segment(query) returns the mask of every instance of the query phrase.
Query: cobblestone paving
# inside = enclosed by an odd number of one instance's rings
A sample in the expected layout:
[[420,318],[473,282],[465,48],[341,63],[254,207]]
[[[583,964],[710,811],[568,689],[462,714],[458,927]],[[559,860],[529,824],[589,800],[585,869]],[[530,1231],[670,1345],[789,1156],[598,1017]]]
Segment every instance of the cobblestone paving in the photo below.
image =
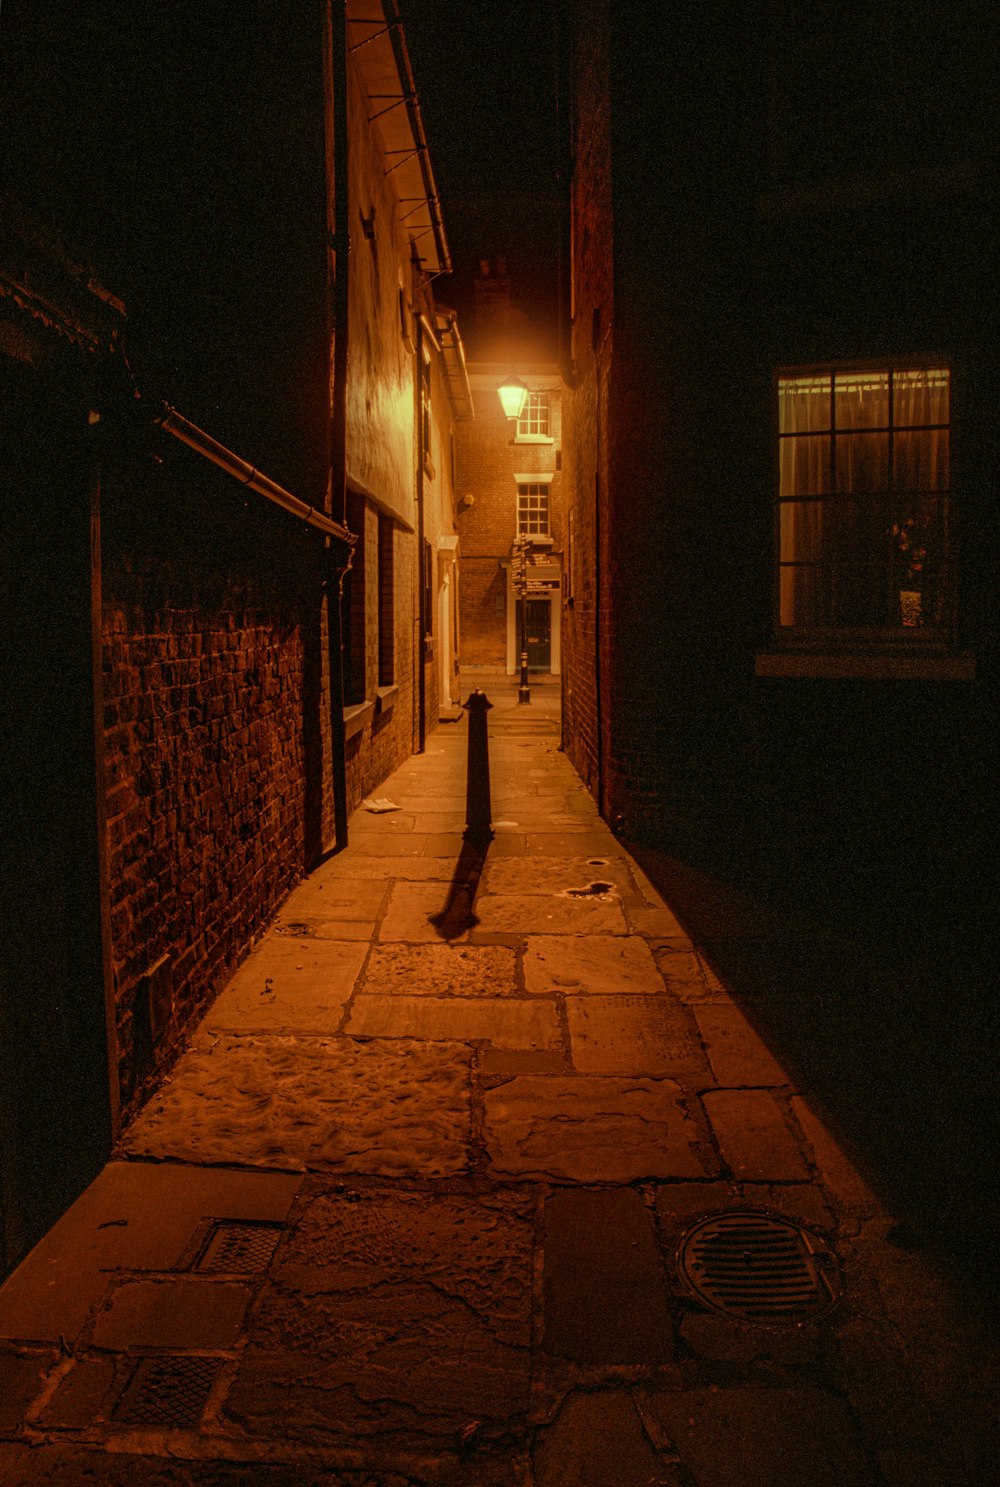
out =
[[[997,1353],[940,1259],[893,1243],[895,1221],[834,1139],[820,1107],[767,1046],[753,997],[739,1001],[716,969],[716,947],[698,943],[604,824],[558,748],[555,689],[535,688],[529,716],[502,679],[490,679],[495,838],[484,853],[462,846],[465,724],[440,726],[417,757],[378,789],[402,809],[352,819],[350,846],[294,891],[96,1183],[0,1292],[0,1481],[20,1487],[90,1483],[140,1487],[887,1487],[988,1487],[998,1458],[989,1430]],[[738,1321],[701,1301],[676,1269],[677,1244],[694,1220],[734,1208],[787,1216],[831,1243],[838,1257],[844,1297],[824,1320],[775,1327]],[[190,1413],[171,1422],[168,1383],[152,1406],[139,1388],[149,1359],[163,1363]],[[720,924],[719,936],[763,936],[768,926],[748,917]],[[778,976],[763,988],[770,1007],[788,993]]]

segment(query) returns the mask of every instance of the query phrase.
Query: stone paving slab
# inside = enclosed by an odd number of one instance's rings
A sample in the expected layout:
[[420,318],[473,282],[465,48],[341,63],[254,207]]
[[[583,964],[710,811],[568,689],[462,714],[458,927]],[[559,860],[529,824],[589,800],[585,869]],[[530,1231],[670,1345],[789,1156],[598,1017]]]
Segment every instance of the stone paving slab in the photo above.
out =
[[[0,1477],[5,1487],[126,1487],[414,1487],[414,1476],[404,1469],[398,1472],[390,1467],[324,1466],[307,1457],[304,1461],[230,1460],[216,1458],[189,1459],[155,1453],[158,1444],[155,1440],[130,1452],[120,1449],[109,1453],[90,1447],[63,1442],[53,1445],[12,1445],[0,1447]],[[473,1474],[453,1477],[447,1487],[464,1487],[520,1487],[508,1476],[479,1477],[473,1468]]]
[[332,1033],[337,1030],[366,955],[367,944],[357,941],[340,942],[313,936],[282,937],[271,934],[250,955],[213,1004],[202,1026],[209,1028],[225,1028],[242,1030],[283,1029],[292,1032]]
[[52,1351],[24,1354],[0,1352],[0,1433],[12,1433],[17,1430],[28,1407],[40,1392],[44,1377],[57,1363],[58,1355]]
[[125,1350],[138,1347],[162,1350],[222,1350],[234,1347],[252,1294],[248,1286],[237,1283],[190,1276],[126,1281],[111,1288],[95,1320],[93,1346],[111,1350]]
[[352,848],[349,853],[338,855],[326,867],[331,879],[345,877],[376,880],[383,884],[395,879],[424,881],[433,880],[448,882],[453,878],[456,868],[455,858],[451,856],[432,857],[425,855],[400,856],[384,855],[370,855],[359,845],[356,850]]
[[285,1221],[301,1180],[298,1176],[232,1171],[154,1163],[111,1161],[0,1288],[0,1337],[73,1342],[107,1286],[109,1274],[117,1269],[164,1271],[176,1266],[206,1217],[275,1223]]
[[532,1206],[516,1194],[476,1198],[418,1193],[347,1192],[318,1199],[306,1209],[254,1316],[250,1340],[225,1406],[227,1415],[253,1434],[331,1443],[389,1434],[398,1442],[454,1440],[471,1423],[480,1439],[523,1426],[529,1398],[533,1229]]
[[653,1448],[630,1394],[619,1389],[598,1393],[573,1392],[565,1402],[554,1424],[540,1435],[534,1458],[534,1487],[673,1487],[675,1482]]
[[[669,991],[686,1003],[700,1002],[713,999],[713,994],[708,990],[700,961],[690,944],[682,939],[678,941],[654,941],[651,947],[657,967]],[[726,1002],[730,1000],[727,993],[718,993],[725,997]]]
[[465,889],[456,894],[439,882],[398,882],[393,885],[386,911],[379,928],[379,942],[384,943],[398,941],[414,943],[439,943],[443,940],[454,941],[465,937],[473,918],[472,894]]
[[813,1158],[823,1180],[839,1203],[851,1212],[874,1214],[880,1210],[879,1201],[869,1185],[859,1173],[841,1147],[835,1140],[807,1101],[800,1096],[792,1096],[791,1107],[811,1148]]
[[577,935],[570,939],[565,936],[530,935],[525,942],[523,969],[526,990],[531,994],[546,995],[564,993],[664,995],[664,984],[646,941],[638,936]]
[[74,1359],[70,1368],[37,1418],[39,1428],[84,1430],[93,1422],[97,1414],[105,1408],[117,1378],[117,1371],[114,1358],[87,1358]]
[[628,934],[628,928],[619,902],[602,899],[576,899],[548,896],[541,903],[536,895],[479,894],[476,901],[477,929],[482,932],[528,933],[534,931],[549,934]]
[[697,1004],[694,1013],[706,1047],[709,1061],[716,1080],[721,1085],[734,1087],[739,1086],[773,1087],[791,1084],[790,1079],[743,1013],[732,1003]]
[[511,948],[500,946],[440,945],[425,944],[418,946],[398,944],[374,945],[364,976],[363,989],[365,994],[396,994],[496,998],[517,995],[516,954]]
[[301,915],[292,915],[284,909],[279,915],[274,926],[274,933],[279,939],[286,938],[293,940],[309,939],[330,940],[338,942],[357,942],[366,946],[370,940],[374,926],[371,920],[354,921],[340,920],[327,920],[320,918],[306,918]]
[[828,1392],[802,1384],[795,1389],[769,1388],[747,1389],[717,1387],[673,1392],[659,1390],[652,1393],[651,1404],[685,1464],[692,1470],[700,1487],[817,1487],[879,1487],[879,1476],[860,1439],[852,1418],[840,1400]]
[[783,1116],[781,1107],[772,1094],[765,1090],[710,1090],[701,1097],[723,1157],[736,1177],[744,1179],[804,1181],[810,1179],[809,1169]]
[[479,1071],[482,1078],[496,1083],[529,1074],[550,1074],[561,1075],[567,1073],[567,1061],[563,1051],[510,1050],[494,1048],[483,1048],[479,1057]]
[[[610,858],[620,854],[620,846],[609,829],[596,825],[576,832],[521,828],[526,837],[525,849],[530,855],[555,856],[565,853],[574,857],[601,856]],[[499,845],[494,843],[493,850]]]
[[628,918],[633,930],[650,938],[680,938],[685,936],[685,930],[682,924],[668,907],[660,907],[650,906],[643,903],[634,905],[630,903],[628,907]]
[[180,1060],[170,1081],[130,1127],[121,1145],[126,1154],[152,1159],[397,1176],[445,1176],[465,1169],[469,1133],[468,1050],[463,1044],[357,1043],[349,1039],[236,1036],[227,1034],[214,1039],[206,1035]]
[[694,1079],[702,1083],[709,1077],[706,1058],[696,1042],[680,1009],[663,998],[652,998],[647,995],[591,997],[570,994],[565,1001],[570,1036],[571,1062],[579,1072],[589,1074],[666,1075],[690,1082]]
[[664,1363],[673,1357],[673,1330],[667,1303],[667,1279],[656,1245],[652,1215],[634,1188],[620,1188],[601,1191],[565,1189],[550,1195],[544,1207],[544,1348],[547,1353],[587,1364],[632,1365]]
[[567,1078],[523,1076],[485,1093],[485,1137],[492,1170],[497,1175],[554,1181],[630,1183],[645,1177],[703,1177],[707,1170],[698,1151],[699,1133],[684,1107],[678,1084],[668,1079],[628,1079],[579,1076]]
[[322,868],[293,890],[282,907],[282,918],[295,917],[374,922],[380,911],[385,895],[385,885],[368,879],[346,879],[330,875]]
[[446,859],[454,863],[458,861],[463,847],[463,836],[461,832],[437,832],[422,831],[409,833],[386,833],[381,835],[366,833],[360,836],[350,835],[351,850],[355,844],[363,857],[394,857]]
[[514,857],[488,858],[482,881],[482,890],[491,894],[556,894],[571,889],[582,889],[596,882],[610,882],[620,895],[634,891],[624,859],[534,856],[529,859]]
[[441,998],[395,994],[389,995],[358,995],[352,1005],[345,1031],[355,1037],[391,1039],[408,1037],[420,1040],[482,1042],[503,1049],[556,1050],[561,1048],[562,1034],[555,1006],[536,1001],[507,999],[489,1000],[457,997]]

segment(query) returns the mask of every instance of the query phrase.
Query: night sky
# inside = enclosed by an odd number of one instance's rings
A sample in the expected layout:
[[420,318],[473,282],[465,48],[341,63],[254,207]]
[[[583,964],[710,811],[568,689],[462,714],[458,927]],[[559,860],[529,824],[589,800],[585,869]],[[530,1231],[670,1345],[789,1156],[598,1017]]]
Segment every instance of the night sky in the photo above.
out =
[[455,271],[436,287],[440,297],[468,315],[471,281],[480,259],[506,258],[514,297],[542,317],[554,314],[557,238],[556,122],[551,7],[537,1],[513,0],[503,5],[470,4],[467,0],[406,0],[403,18]]

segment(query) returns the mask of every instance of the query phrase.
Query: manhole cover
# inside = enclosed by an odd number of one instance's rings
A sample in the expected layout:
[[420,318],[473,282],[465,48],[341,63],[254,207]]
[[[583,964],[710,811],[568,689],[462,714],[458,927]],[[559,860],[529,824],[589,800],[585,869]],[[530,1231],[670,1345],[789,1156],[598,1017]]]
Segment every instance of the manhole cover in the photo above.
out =
[[197,1270],[201,1271],[246,1274],[266,1271],[272,1258],[282,1231],[282,1225],[234,1221],[219,1221],[214,1224],[195,1264]]
[[138,1365],[114,1410],[114,1419],[122,1423],[193,1429],[197,1427],[221,1365],[218,1359],[198,1357],[145,1358]]
[[693,1293],[712,1309],[741,1320],[758,1324],[796,1324],[819,1319],[830,1311],[841,1296],[837,1260],[830,1246],[818,1235],[786,1218],[761,1211],[742,1209],[707,1216],[686,1231],[677,1245],[677,1272]]
[[275,933],[282,935],[297,937],[307,937],[313,935],[313,929],[311,924],[304,922],[289,922],[275,927]]

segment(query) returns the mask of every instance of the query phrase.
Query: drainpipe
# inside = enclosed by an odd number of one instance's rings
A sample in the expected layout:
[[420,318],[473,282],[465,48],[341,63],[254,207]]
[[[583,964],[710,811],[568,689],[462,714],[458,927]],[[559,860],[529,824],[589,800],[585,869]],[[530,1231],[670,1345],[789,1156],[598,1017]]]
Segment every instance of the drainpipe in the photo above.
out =
[[417,455],[416,483],[418,628],[416,652],[417,680],[417,753],[424,753],[426,740],[426,645],[427,623],[424,571],[425,511],[424,469],[426,453],[425,430],[425,378],[424,343],[427,332],[423,315],[416,317],[416,379]]
[[[327,156],[333,163],[332,223],[328,222],[328,344],[332,344],[330,373],[331,397],[329,436],[330,498],[333,518],[346,530],[346,464],[348,348],[349,330],[349,175],[347,9],[346,0],[330,0],[325,8],[326,50],[330,64],[324,71],[327,91]],[[335,850],[340,851],[348,842],[348,811],[343,706],[342,601],[343,574],[350,565],[351,551],[338,544],[328,544],[327,607],[335,841]]]
[[189,420],[168,404],[164,403],[161,412],[153,416],[154,423],[182,443],[221,468],[240,482],[328,537],[349,544],[354,541],[345,524],[335,521],[286,490]]

